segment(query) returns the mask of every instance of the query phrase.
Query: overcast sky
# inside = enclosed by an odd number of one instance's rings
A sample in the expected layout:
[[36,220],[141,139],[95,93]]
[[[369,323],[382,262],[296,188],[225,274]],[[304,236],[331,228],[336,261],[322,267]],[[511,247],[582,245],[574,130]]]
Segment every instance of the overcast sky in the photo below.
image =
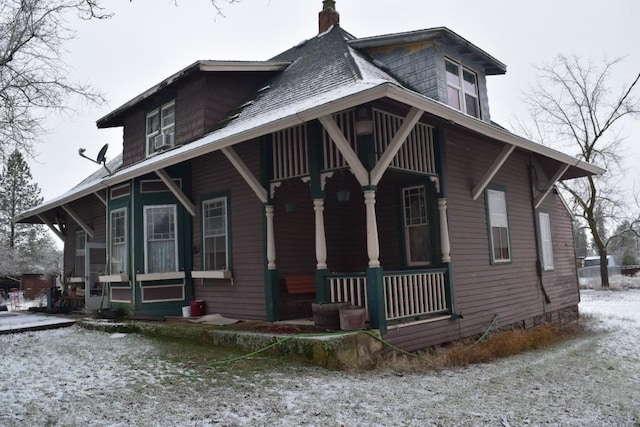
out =
[[[78,148],[86,148],[89,156],[94,158],[102,145],[109,143],[108,160],[122,151],[122,128],[97,130],[95,121],[150,87],[197,60],[265,60],[317,34],[318,14],[322,6],[321,0],[242,0],[241,4],[224,6],[225,17],[218,16],[208,0],[180,0],[177,8],[171,0],[103,0],[115,17],[109,20],[84,22],[74,19],[69,24],[77,30],[77,38],[67,45],[67,61],[71,66],[70,74],[75,80],[90,83],[107,97],[108,105],[97,107],[71,101],[77,113],[70,116],[50,116],[47,124],[50,132],[36,149],[40,156],[31,162],[32,172],[46,200],[62,194],[96,169],[96,165],[78,156]],[[473,1],[377,0],[337,0],[336,5],[341,17],[341,26],[355,36],[360,37],[446,26],[507,65],[507,75],[488,77],[491,118],[509,128],[515,117],[527,117],[521,95],[535,80],[534,65],[549,62],[559,53],[575,54],[598,61],[606,54],[609,58],[627,56],[612,80],[612,89],[618,92],[622,82],[629,82],[640,69],[640,46],[638,28],[640,4],[637,0],[581,1],[538,0],[531,2],[508,0]],[[629,192],[635,184],[640,185],[640,123],[626,126],[628,158],[626,162]]]

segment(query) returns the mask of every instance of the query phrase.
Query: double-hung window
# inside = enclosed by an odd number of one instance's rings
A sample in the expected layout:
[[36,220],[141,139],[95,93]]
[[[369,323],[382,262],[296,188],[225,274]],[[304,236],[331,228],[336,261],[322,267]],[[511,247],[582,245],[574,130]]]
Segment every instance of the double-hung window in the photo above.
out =
[[85,258],[86,250],[85,252],[87,236],[85,230],[80,230],[76,232],[75,239],[75,259],[74,265],[75,271],[73,275],[75,277],[82,277],[84,280],[85,272]]
[[176,205],[154,205],[154,206],[144,206],[145,254],[145,273],[173,272],[177,271],[178,261],[178,251],[176,213]]
[[203,270],[229,270],[229,234],[227,204],[227,197],[221,197],[204,201],[202,206],[203,212]]
[[554,269],[553,247],[549,213],[545,212],[539,212],[538,215],[539,221],[542,262],[544,271],[549,271]]
[[110,216],[111,225],[110,246],[110,274],[127,274],[127,261],[128,255],[127,244],[127,208],[122,208],[111,211]]
[[511,261],[511,254],[509,228],[507,212],[506,195],[505,191],[493,189],[487,189],[486,194],[489,226],[490,234],[489,232],[490,241],[491,259],[493,263],[501,263]]
[[404,232],[406,256],[408,265],[425,265],[430,263],[431,259],[431,240],[425,187],[420,186],[403,189]]
[[175,101],[171,101],[148,113],[146,117],[146,154],[149,156],[156,152],[173,146],[175,142]]
[[480,118],[480,114],[478,90],[477,76],[474,72],[458,63],[445,58],[448,104],[453,107],[472,116]]

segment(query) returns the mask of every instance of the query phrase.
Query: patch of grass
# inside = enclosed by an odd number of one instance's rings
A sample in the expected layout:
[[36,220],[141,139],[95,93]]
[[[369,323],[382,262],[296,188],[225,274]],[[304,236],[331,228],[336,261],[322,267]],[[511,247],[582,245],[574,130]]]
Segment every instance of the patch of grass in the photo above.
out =
[[[204,369],[208,370],[212,368],[216,371],[249,374],[264,372],[274,369],[288,369],[297,362],[267,352],[244,358],[250,351],[231,347],[221,346],[195,340],[160,337],[152,338],[159,346],[163,358],[169,362],[178,364],[191,369]],[[237,358],[239,360],[226,363],[220,362]],[[300,366],[305,365],[300,362]]]
[[518,330],[496,331],[481,341],[474,339],[461,340],[446,346],[440,346],[418,353],[414,357],[396,353],[384,356],[378,365],[382,368],[390,369],[398,372],[420,372],[457,367],[462,367],[472,364],[484,363],[530,351],[544,349],[565,341],[590,333],[588,323],[592,320],[588,318],[582,319],[560,329],[551,324],[527,330]]

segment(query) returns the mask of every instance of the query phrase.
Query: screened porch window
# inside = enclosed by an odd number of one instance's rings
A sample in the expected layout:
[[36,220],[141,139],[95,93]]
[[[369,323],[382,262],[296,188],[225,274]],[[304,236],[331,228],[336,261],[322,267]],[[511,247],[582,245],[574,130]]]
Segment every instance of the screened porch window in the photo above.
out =
[[74,272],[72,275],[75,277],[80,277],[84,278],[85,274],[85,258],[86,250],[85,252],[87,236],[85,231],[81,230],[76,232],[75,241],[75,251]]
[[493,189],[486,189],[488,215],[490,234],[491,259],[493,263],[511,262],[509,227],[508,223],[506,199],[506,192]]
[[426,198],[426,192],[423,186],[403,189],[404,232],[407,263],[409,265],[426,265],[430,263],[431,259],[431,240]]
[[145,273],[173,272],[177,271],[178,259],[177,236],[176,209],[176,205],[160,205],[156,206],[144,206],[144,213],[145,245]]
[[110,263],[110,272],[113,274],[127,274],[127,260],[128,256],[127,245],[127,211],[126,207],[121,209],[113,210],[110,214],[111,218]]
[[543,267],[544,271],[549,271],[554,269],[554,264],[553,249],[552,238],[549,213],[543,212],[539,212],[540,237],[541,243]]
[[229,269],[229,249],[227,207],[227,197],[220,197],[203,202],[203,238],[204,270],[225,270]]

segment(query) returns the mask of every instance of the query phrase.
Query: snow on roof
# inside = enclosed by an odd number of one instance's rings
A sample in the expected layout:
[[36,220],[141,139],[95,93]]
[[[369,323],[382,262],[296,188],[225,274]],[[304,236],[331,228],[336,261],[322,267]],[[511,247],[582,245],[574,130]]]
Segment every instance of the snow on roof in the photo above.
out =
[[[28,219],[69,202],[79,199],[99,190],[226,147],[315,119],[333,113],[382,98],[389,97],[465,126],[494,138],[571,165],[573,170],[584,170],[590,173],[602,173],[601,169],[577,160],[567,155],[516,136],[507,131],[480,121],[450,107],[408,89],[350,45],[355,38],[337,25],[330,30],[284,52],[263,64],[289,64],[272,78],[266,86],[256,92],[254,99],[245,103],[224,120],[223,126],[193,142],[155,155],[133,165],[117,170],[122,164],[122,157],[112,160],[118,164],[108,168],[116,172],[110,175],[102,168],[84,180],[80,184],[64,194],[14,218],[16,222]],[[210,61],[197,61],[193,66],[203,67],[207,64],[212,67],[223,66]],[[233,66],[227,61],[225,66]]]

